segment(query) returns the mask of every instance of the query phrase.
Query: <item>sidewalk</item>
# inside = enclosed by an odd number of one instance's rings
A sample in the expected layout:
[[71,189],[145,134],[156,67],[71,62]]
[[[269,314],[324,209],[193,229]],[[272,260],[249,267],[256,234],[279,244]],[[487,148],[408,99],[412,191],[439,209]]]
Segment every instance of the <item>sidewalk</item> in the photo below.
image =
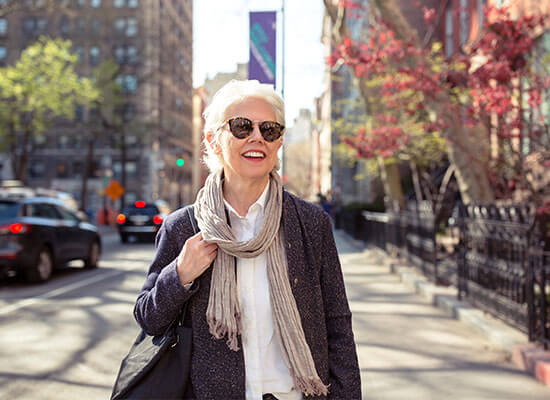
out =
[[483,334],[468,324],[457,320],[432,304],[412,288],[403,283],[399,274],[393,274],[384,254],[374,249],[360,247],[351,238],[341,231],[336,231],[335,236],[343,267],[348,297],[353,315],[353,324],[362,378],[363,398],[370,400],[400,399],[415,400],[459,399],[464,400],[499,399],[550,399],[550,389],[517,368],[510,360],[510,354],[492,342]]

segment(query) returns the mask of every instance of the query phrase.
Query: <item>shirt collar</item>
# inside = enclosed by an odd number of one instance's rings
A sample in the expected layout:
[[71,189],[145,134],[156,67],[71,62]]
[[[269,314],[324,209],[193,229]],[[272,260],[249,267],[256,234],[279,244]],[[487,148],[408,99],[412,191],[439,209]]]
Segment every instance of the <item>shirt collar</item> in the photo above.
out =
[[[256,202],[251,205],[247,213],[247,215],[256,208],[258,208],[260,212],[261,211],[265,208],[265,206],[267,199],[267,194],[269,190],[269,184],[270,183],[269,179],[261,195],[260,196],[256,201]],[[223,198],[224,203],[229,212],[235,215],[236,216],[240,217],[239,215],[233,207],[229,204],[225,198]]]

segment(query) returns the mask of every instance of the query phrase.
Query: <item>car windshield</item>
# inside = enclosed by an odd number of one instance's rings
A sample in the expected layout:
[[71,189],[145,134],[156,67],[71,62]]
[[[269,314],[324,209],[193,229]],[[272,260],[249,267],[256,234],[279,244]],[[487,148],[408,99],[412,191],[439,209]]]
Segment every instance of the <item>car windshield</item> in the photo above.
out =
[[159,214],[159,212],[158,208],[154,205],[146,205],[145,207],[141,207],[139,208],[135,206],[130,206],[125,208],[124,213],[124,214],[128,216],[137,215],[141,215],[154,216],[158,214]]
[[0,201],[0,218],[2,219],[13,218],[17,216],[19,209],[19,203],[11,201]]

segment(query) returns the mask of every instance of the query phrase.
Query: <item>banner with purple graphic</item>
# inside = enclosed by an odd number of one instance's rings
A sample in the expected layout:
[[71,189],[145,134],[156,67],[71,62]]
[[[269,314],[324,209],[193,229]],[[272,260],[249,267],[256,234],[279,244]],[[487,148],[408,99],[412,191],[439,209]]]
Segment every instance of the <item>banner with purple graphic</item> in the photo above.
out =
[[263,83],[267,83],[275,85],[276,73],[276,11],[271,12],[249,12],[250,20],[250,45],[249,68],[249,79],[254,79]]

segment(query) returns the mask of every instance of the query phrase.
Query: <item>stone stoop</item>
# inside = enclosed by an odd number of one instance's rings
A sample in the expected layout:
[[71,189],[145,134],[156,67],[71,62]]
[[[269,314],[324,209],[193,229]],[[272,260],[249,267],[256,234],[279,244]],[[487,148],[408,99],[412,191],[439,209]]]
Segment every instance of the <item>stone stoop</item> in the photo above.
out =
[[550,386],[550,351],[546,351],[539,346],[533,343],[526,344],[514,346],[512,358],[515,364],[525,371],[534,376],[538,380],[548,386]]

